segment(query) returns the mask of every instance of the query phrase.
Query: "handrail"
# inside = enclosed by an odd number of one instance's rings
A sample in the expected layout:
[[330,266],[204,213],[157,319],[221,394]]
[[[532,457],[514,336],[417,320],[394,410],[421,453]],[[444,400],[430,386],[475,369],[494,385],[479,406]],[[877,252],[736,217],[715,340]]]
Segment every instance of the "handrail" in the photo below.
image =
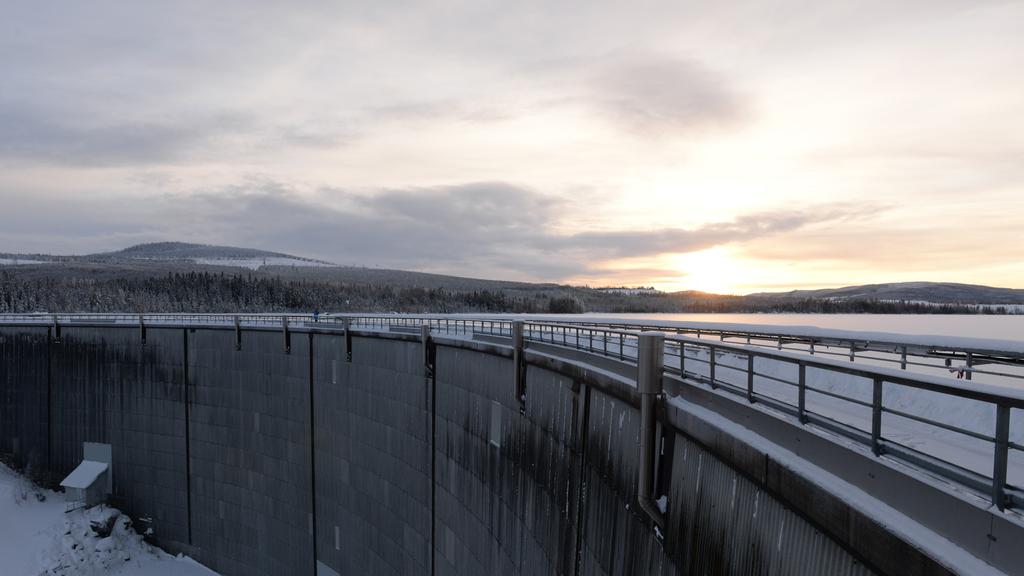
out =
[[[979,340],[986,345],[965,345],[952,342],[922,342],[921,338],[894,334],[865,337],[850,335],[840,335],[829,330],[813,330],[813,334],[804,334],[783,328],[758,330],[742,330],[702,325],[688,325],[684,323],[658,324],[625,322],[621,323],[566,320],[547,320],[549,321],[584,326],[628,328],[637,331],[658,331],[675,334],[717,338],[723,342],[737,338],[747,344],[780,349],[789,349],[814,355],[826,355],[847,358],[851,360],[871,360],[899,365],[902,370],[911,367],[935,369],[956,373],[968,380],[972,380],[976,374],[1024,381],[1024,346],[1013,349],[1004,349],[994,346],[1000,342]],[[978,367],[985,365],[1005,366],[1019,369],[1015,372],[988,370]],[[934,362],[914,361],[915,358]],[[863,354],[874,352],[882,355]]]
[[[1020,507],[1024,501],[1021,487],[1008,484],[1008,454],[1023,451],[1018,441],[1011,441],[1009,430],[1012,410],[1024,411],[1024,390],[915,372],[906,369],[911,350],[904,348],[902,370],[822,357],[822,349],[803,351],[782,347],[783,338],[776,334],[777,346],[757,345],[754,333],[749,344],[726,342],[727,333],[721,332],[719,341],[675,333],[684,331],[669,327],[625,324],[606,327],[591,323],[544,321],[524,321],[523,335],[524,341],[576,349],[632,363],[638,359],[640,329],[668,332],[664,340],[664,373],[709,386],[716,391],[733,394],[796,418],[800,425],[812,425],[844,436],[870,449],[878,458],[883,456],[918,468],[988,496],[997,508]],[[89,324],[147,326],[212,325],[298,328],[303,325],[377,330],[412,329],[425,325],[440,333],[458,337],[482,334],[512,338],[513,320],[434,315],[376,315],[210,314],[24,314],[0,316],[0,325],[52,325],[56,327]],[[884,414],[992,444],[991,475],[965,467],[964,463],[932,455],[897,442],[886,431]],[[961,400],[970,400],[990,404],[996,413],[992,436],[913,413],[884,401],[886,385],[903,386]],[[871,411],[870,428],[865,430],[808,407],[808,392]],[[808,369],[858,378],[871,383],[871,400],[861,400],[825,388],[808,375]],[[766,392],[765,385],[779,384],[797,390],[795,403]],[[795,366],[798,372],[795,379],[766,370],[766,361],[770,367]],[[960,353],[984,355],[983,351],[964,349]],[[860,342],[851,339],[851,350],[857,350]],[[725,375],[740,376],[743,381],[737,382]]]

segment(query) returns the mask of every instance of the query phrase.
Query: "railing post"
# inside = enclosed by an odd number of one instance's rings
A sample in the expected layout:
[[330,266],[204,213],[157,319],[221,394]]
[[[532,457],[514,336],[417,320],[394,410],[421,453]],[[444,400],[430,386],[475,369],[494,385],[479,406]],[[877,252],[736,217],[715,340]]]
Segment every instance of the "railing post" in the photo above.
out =
[[435,351],[431,336],[431,329],[429,324],[422,324],[420,327],[420,332],[423,351],[423,358],[424,374],[428,379],[434,375],[435,363]]
[[967,368],[965,376],[966,380],[972,380],[973,353],[967,351],[966,358],[966,368]]
[[663,381],[664,335],[659,332],[646,332],[639,335],[638,349],[637,388],[640,394],[641,412],[639,454],[638,503],[656,525],[656,534],[660,534],[665,525],[664,516],[654,502],[655,459],[657,454],[656,433],[657,426],[655,409],[656,403],[662,392]]
[[753,403],[755,402],[754,395],[754,355],[748,352],[747,373],[747,396],[748,402]]
[[1010,409],[1009,405],[997,404],[993,473],[992,498],[993,504],[1002,512],[1006,505],[1006,497],[1005,493],[1007,478],[1009,443]]
[[851,340],[850,344],[849,355],[849,361],[852,362],[855,360],[855,342]]
[[60,343],[62,339],[61,332],[61,325],[58,317],[55,313],[52,317],[53,337],[53,343]]
[[235,334],[235,347],[236,351],[240,351],[242,348],[242,342],[241,321],[239,315],[234,315],[233,319]]
[[800,361],[798,372],[799,372],[798,381],[798,416],[801,423],[807,423],[808,420],[806,414],[806,366]]
[[351,318],[345,317],[343,320],[343,327],[345,339],[346,355],[346,362],[352,362],[352,346],[351,323]]
[[139,313],[138,317],[140,333],[140,340],[142,344],[146,344],[146,327],[143,314]]
[[514,386],[517,401],[519,402],[521,414],[525,414],[526,406],[525,363],[524,350],[525,346],[524,329],[525,321],[518,320],[513,322],[512,327],[513,360]]
[[288,319],[288,315],[281,316],[282,323],[282,327],[284,344],[284,351],[286,354],[290,354],[291,347],[290,344],[291,340]]
[[624,335],[620,333],[619,336],[619,357],[620,359],[624,359]]
[[686,350],[684,342],[680,341],[679,343],[680,349],[680,362],[679,364],[680,374],[682,378],[685,378],[685,350]]
[[906,370],[907,366],[907,348],[905,345],[901,347],[901,369]]
[[716,351],[713,346],[709,346],[709,382],[712,389],[716,389],[717,387],[715,382],[716,370]]
[[883,392],[883,380],[880,378],[874,378],[873,383],[872,410],[872,421],[871,444],[872,452],[877,456],[881,455],[883,451],[881,440],[881,432]]
[[810,355],[814,355],[815,353],[815,343],[813,339],[811,339],[809,345],[809,351]]

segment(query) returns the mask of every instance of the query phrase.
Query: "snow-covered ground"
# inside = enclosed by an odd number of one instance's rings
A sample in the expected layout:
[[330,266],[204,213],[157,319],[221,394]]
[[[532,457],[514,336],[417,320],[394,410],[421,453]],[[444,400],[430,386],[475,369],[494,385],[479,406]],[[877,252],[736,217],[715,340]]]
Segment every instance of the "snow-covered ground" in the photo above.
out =
[[0,266],[15,265],[45,264],[50,262],[36,260],[20,259],[0,258]]
[[311,260],[283,257],[267,257],[265,258],[194,258],[193,261],[198,264],[222,266],[241,267],[256,270],[263,266],[288,266],[311,267],[332,267],[336,265],[330,263]]
[[[67,512],[63,494],[41,489],[0,463],[0,574],[7,576],[97,576],[101,575],[144,576],[217,576],[214,572],[186,557],[175,557],[144,542],[131,526],[131,520],[114,509],[104,506]],[[102,537],[91,527],[92,523],[113,519],[110,534]]]

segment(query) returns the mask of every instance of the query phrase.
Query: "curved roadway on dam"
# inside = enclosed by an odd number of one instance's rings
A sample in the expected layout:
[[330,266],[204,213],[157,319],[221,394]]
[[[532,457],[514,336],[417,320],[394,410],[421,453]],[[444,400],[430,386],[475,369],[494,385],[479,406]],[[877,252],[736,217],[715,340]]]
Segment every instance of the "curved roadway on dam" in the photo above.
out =
[[[862,366],[857,376],[994,405],[993,469],[961,470],[887,441],[880,422],[865,434],[819,418],[804,402],[820,371],[848,371],[839,360],[797,360],[799,400],[792,410],[754,392],[755,362],[794,354],[735,344],[609,329],[434,320],[426,332],[421,318],[346,319],[315,323],[303,318],[149,317],[0,318],[0,456],[44,482],[56,483],[82,460],[84,441],[112,445],[113,502],[153,531],[161,546],[186,553],[225,575],[475,574],[1021,574],[1024,527],[1012,466],[1001,453],[1015,454],[1024,395],[971,391],[956,380]],[[742,355],[751,368],[749,394],[723,374]]]

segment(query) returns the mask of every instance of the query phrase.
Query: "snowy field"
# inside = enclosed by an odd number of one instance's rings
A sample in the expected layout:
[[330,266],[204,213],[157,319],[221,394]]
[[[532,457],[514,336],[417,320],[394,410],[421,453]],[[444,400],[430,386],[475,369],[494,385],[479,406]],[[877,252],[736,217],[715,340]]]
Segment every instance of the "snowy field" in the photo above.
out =
[[[63,494],[38,488],[0,463],[0,573],[4,576],[92,576],[109,575],[132,576],[218,576],[214,572],[186,557],[175,557],[144,542],[131,526],[130,520],[114,509],[102,506],[67,513]],[[93,522],[110,525],[109,535],[103,536],[91,527]]]
[[44,264],[49,262],[36,260],[18,259],[0,258],[0,266],[21,265],[40,264]]
[[257,270],[263,266],[287,266],[310,267],[332,267],[336,266],[330,263],[286,257],[268,257],[264,258],[196,258],[192,259],[195,263],[205,265],[240,267]]

